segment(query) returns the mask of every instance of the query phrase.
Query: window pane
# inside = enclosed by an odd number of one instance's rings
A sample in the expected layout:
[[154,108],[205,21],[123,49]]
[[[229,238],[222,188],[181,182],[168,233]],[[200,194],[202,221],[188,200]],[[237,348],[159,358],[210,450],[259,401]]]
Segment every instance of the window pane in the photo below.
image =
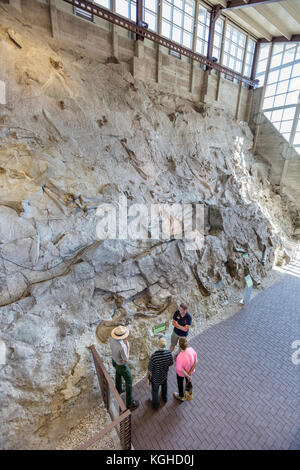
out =
[[184,29],[190,32],[192,32],[193,28],[193,22],[192,18],[187,15],[185,15],[184,18]]
[[284,110],[282,120],[290,120],[294,119],[295,111],[296,108],[294,107],[290,108],[288,108]]
[[289,80],[285,80],[287,81],[278,82],[277,86],[277,90],[276,92],[277,94],[286,93],[288,89],[289,84]]
[[265,72],[267,65],[267,59],[265,59],[259,62],[258,63],[257,70],[257,74],[262,73],[260,72]]
[[144,18],[145,22],[148,24],[149,29],[153,30],[151,31],[155,31],[157,30],[156,23],[156,15],[149,12],[150,11],[145,11]]
[[228,67],[230,58],[229,54],[225,53],[224,54],[223,59],[223,63],[226,67],[227,65]]
[[283,109],[279,109],[281,110],[274,110],[272,113],[272,119],[271,117],[272,122],[275,121],[281,121],[283,112]]
[[183,45],[188,48],[192,48],[192,35],[190,33],[184,32],[183,35]]
[[[294,64],[293,69],[292,76],[295,77],[300,76],[300,63],[296,63],[298,64]],[[300,83],[299,84],[299,89],[300,87]],[[300,81],[300,79],[298,80]]]
[[171,6],[170,6],[164,1],[163,0],[162,10],[162,14],[163,18],[165,18],[169,20],[171,20]]
[[116,12],[121,15],[128,18],[129,12],[129,6],[127,1],[125,0],[118,0],[116,3]]
[[174,5],[181,9],[183,8],[183,0],[172,0],[174,1]]
[[271,98],[266,98],[264,101],[264,106],[263,104],[264,109],[268,109],[273,107],[274,97],[269,97]]
[[171,31],[170,24],[168,23],[164,20],[162,20],[162,35],[168,38],[170,38],[171,37],[170,32]]
[[268,85],[266,88],[265,97],[267,97],[275,95],[276,89],[276,84],[272,84],[274,85]]
[[291,75],[292,67],[293,66],[288,66],[290,67],[283,67],[280,71],[279,80],[281,81],[287,79],[289,79]]
[[198,38],[197,40],[196,47],[196,52],[200,53],[198,54],[206,55],[207,53],[207,43],[204,41]]
[[295,79],[291,79],[290,82],[289,91],[298,90],[300,89],[300,87],[299,78],[293,78]]
[[284,44],[276,44],[276,42],[273,46],[273,55],[275,55],[279,53],[282,53],[284,49]]
[[283,64],[289,63],[294,61],[295,53],[295,47],[291,48],[293,49],[285,50],[283,58]]
[[277,95],[274,100],[274,104],[273,106],[275,107],[284,106],[286,97],[286,95],[284,94],[280,95]]
[[172,38],[172,40],[178,43],[181,43],[181,29],[176,26],[173,25]]
[[281,65],[282,58],[282,54],[278,54],[274,56],[273,55],[271,62],[271,68],[273,68]]
[[216,22],[215,25],[215,32],[217,32],[221,34],[222,34],[223,30],[224,21],[223,20],[219,18]]
[[94,2],[95,4],[100,5],[108,9],[112,8],[111,7],[110,2],[110,0],[94,0]]
[[279,71],[278,70],[276,71],[270,72],[268,79],[268,84],[277,82],[278,80],[279,75]]
[[157,12],[157,0],[144,0],[144,5],[146,9],[151,10],[154,12]]
[[[266,43],[267,44],[262,44],[260,45],[259,60],[260,61],[264,59],[267,59],[269,54],[270,44]],[[274,46],[275,48],[275,45]]]
[[246,65],[245,68],[244,74],[246,77],[250,77],[251,75],[251,71],[252,67],[249,65],[250,66]]
[[182,26],[183,18],[183,13],[176,9],[174,9],[173,14],[173,23],[179,26]]
[[293,144],[294,142],[294,145],[299,145],[300,143],[300,133],[296,133],[295,136]]
[[297,104],[299,97],[299,91],[292,91],[294,92],[289,92],[286,97],[286,103],[284,104],[288,105],[293,104]]
[[286,133],[291,132],[293,123],[293,121],[284,121],[281,123],[281,127],[280,130],[282,133]]
[[185,7],[184,8],[186,13],[187,13],[191,16],[195,15],[194,14],[194,2],[187,2],[186,0],[185,5]]

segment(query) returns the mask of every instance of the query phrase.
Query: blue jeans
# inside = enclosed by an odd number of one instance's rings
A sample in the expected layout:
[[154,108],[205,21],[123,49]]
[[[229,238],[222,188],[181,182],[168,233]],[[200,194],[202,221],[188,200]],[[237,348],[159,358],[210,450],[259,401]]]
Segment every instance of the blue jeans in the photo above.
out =
[[[153,408],[156,409],[160,408],[159,407],[159,390],[160,384],[158,384],[151,382],[152,388],[152,399],[151,403]],[[162,384],[161,385],[161,392],[162,398],[164,402],[167,402],[168,398],[167,389],[167,380]]]

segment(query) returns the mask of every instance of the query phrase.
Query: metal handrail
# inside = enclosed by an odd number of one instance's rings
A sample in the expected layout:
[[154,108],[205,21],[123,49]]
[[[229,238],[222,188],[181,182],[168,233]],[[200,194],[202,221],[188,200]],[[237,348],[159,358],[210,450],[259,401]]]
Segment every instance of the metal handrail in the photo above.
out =
[[62,0],[93,15],[94,15],[137,34],[137,36],[145,38],[180,54],[188,57],[206,66],[210,69],[214,69],[229,76],[245,83],[254,88],[258,86],[260,80],[254,80],[219,64],[206,57],[201,55],[162,36],[143,27],[138,25],[132,21],[116,14],[108,10],[86,0]]
[[75,449],[76,450],[85,450],[92,446],[93,445],[101,439],[114,428],[118,425],[128,417],[129,417],[131,413],[129,409],[126,412],[120,415],[117,419],[113,421],[108,425],[101,431],[93,436],[88,440]]
[[[91,350],[97,374],[99,384],[102,394],[105,406],[111,417],[112,422],[99,432],[80,445],[76,450],[85,450],[105,436],[110,431],[115,428],[119,436],[121,443],[122,450],[131,450],[131,411],[127,409],[100,357],[94,345],[92,345],[88,348]],[[110,391],[111,390],[119,406],[119,415],[116,419],[111,408]],[[120,425],[120,430],[118,430],[118,425]]]

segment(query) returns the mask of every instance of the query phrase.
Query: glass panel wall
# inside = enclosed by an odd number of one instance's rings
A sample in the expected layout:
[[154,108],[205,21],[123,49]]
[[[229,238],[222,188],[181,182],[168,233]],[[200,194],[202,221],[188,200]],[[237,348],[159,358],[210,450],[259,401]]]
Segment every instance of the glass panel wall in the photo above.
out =
[[[264,114],[273,124],[276,128],[285,138],[288,142],[290,139],[297,105],[299,101],[300,85],[300,45],[296,43],[281,43],[279,44],[274,44],[272,54],[269,73],[265,93],[263,107]],[[298,122],[294,142],[295,147],[299,145],[299,124]],[[261,76],[262,72],[260,70],[257,76]]]
[[225,39],[224,52],[222,64],[239,73],[242,73],[242,68],[245,50],[246,40],[246,35],[241,32],[229,24],[228,24],[226,28],[225,35]]
[[[193,40],[196,6],[196,0],[144,0],[143,5],[143,20],[147,23],[150,30],[158,32],[158,10],[160,5],[162,18],[161,29],[161,34],[171,40],[189,49],[193,49]],[[250,77],[255,47],[255,41],[249,37],[247,51],[245,51],[246,43],[246,34],[240,31],[229,23],[227,23],[225,34],[225,39],[222,65],[240,73],[242,72],[244,56],[245,58],[245,75]],[[196,19],[195,51],[202,55],[207,56],[210,19],[210,11],[200,3],[199,6],[198,16]],[[115,0],[115,12],[120,15],[136,22],[136,0]],[[219,17],[215,25],[213,49],[212,55],[219,63],[221,59],[223,30],[225,22],[223,18]],[[94,3],[111,10],[112,4],[111,0],[94,0]],[[82,17],[93,20],[92,15],[84,13]]]
[[162,35],[188,48],[192,49],[194,23],[195,5],[195,0],[162,0]]
[[196,51],[198,53],[206,56],[208,51],[208,38],[209,34],[210,16],[210,12],[200,5],[199,4],[199,9],[197,27]]

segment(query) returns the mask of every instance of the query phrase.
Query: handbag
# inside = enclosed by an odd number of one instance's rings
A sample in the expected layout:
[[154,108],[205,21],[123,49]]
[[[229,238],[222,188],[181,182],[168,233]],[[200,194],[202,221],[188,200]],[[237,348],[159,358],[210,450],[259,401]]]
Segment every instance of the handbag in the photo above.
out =
[[185,401],[188,401],[193,399],[193,386],[191,381],[188,381],[185,386],[185,393],[184,397]]

